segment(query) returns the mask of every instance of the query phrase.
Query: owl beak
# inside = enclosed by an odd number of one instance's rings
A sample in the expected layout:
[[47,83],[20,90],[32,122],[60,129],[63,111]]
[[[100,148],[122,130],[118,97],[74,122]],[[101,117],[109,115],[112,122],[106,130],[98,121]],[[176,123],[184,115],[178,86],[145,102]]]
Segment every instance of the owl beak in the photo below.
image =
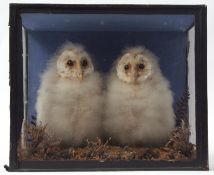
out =
[[81,81],[83,80],[83,74],[82,70],[78,70],[77,74],[77,78]]
[[81,82],[83,79],[83,72],[80,65],[78,63],[77,68],[77,77]]
[[83,80],[83,75],[82,70],[78,75],[79,80],[83,81],[81,80]]
[[131,82],[133,82],[135,84],[137,81],[138,75],[136,71],[134,70],[131,75]]

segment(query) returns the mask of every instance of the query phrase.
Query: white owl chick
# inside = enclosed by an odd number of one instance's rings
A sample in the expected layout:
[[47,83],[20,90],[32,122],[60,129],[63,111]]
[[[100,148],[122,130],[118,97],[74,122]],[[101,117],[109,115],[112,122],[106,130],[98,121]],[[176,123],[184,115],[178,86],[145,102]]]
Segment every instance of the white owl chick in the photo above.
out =
[[144,47],[135,47],[126,49],[118,59],[117,58],[116,64],[108,79],[106,97],[106,113],[104,121],[104,126],[107,136],[112,138],[115,142],[124,145],[145,145],[156,146],[166,142],[175,124],[175,117],[172,105],[173,101],[172,93],[169,86],[169,82],[163,76],[159,67],[157,60],[153,54]]
[[82,46],[77,44],[67,43],[62,48],[50,63],[41,78],[41,84],[38,93],[36,106],[37,116],[37,123],[41,122],[47,125],[47,131],[52,134],[53,134],[62,139],[63,143],[75,146],[77,146],[87,139],[92,139],[97,137],[100,133],[101,111],[102,107],[101,82],[101,78],[99,74],[94,71],[94,67],[91,59],[89,55]]

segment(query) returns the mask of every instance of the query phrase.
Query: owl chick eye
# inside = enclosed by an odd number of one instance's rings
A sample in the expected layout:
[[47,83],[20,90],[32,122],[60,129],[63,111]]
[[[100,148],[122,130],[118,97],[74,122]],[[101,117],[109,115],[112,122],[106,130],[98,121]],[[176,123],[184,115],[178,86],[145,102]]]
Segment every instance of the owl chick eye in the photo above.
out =
[[138,65],[138,68],[142,70],[145,68],[145,65],[141,63],[141,64]]
[[68,60],[66,64],[70,67],[72,67],[74,64],[75,63],[71,60]]
[[81,64],[83,66],[81,67],[85,67],[84,68],[88,66],[88,61],[87,60],[83,60]]
[[130,67],[127,63],[124,67],[125,70],[128,70]]

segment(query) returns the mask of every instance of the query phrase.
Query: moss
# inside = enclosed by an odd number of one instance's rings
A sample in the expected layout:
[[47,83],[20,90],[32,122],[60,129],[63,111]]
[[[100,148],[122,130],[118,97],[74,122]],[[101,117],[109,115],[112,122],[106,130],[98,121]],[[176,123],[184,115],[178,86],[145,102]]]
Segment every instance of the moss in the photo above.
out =
[[185,122],[182,120],[172,133],[170,139],[164,146],[160,147],[137,147],[123,146],[125,147],[111,145],[111,140],[109,139],[104,141],[98,138],[94,141],[86,140],[85,145],[80,147],[72,147],[64,146],[59,138],[52,136],[48,135],[45,131],[46,127],[41,124],[37,126],[32,123],[30,124],[25,124],[25,140],[26,144],[24,147],[19,144],[18,149],[18,156],[19,160],[97,160],[101,161],[114,160],[153,160],[167,160],[171,161],[182,160],[191,160],[196,158],[196,145],[189,143],[188,139],[190,134],[189,130]]

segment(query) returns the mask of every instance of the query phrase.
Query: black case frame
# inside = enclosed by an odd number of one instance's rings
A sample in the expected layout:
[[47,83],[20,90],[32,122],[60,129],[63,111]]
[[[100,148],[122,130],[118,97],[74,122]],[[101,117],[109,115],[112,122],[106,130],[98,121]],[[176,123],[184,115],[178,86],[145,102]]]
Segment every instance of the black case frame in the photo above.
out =
[[[9,23],[10,29],[10,87],[10,118],[11,122],[10,127],[10,158],[9,165],[4,167],[9,171],[88,171],[121,170],[208,170],[208,144],[207,111],[207,9],[205,5],[65,5],[43,4],[10,4],[10,19]],[[22,29],[21,14],[24,13],[68,13],[72,14],[79,13],[102,13],[106,14],[110,13],[119,14],[117,13],[128,14],[191,14],[195,16],[195,62],[196,114],[196,134],[197,156],[196,160],[184,161],[177,161],[173,162],[167,161],[148,161],[144,160],[120,161],[111,161],[101,162],[91,160],[87,161],[19,161],[17,158],[17,144],[20,134],[21,126],[24,114],[23,97],[23,70],[22,47]]]

